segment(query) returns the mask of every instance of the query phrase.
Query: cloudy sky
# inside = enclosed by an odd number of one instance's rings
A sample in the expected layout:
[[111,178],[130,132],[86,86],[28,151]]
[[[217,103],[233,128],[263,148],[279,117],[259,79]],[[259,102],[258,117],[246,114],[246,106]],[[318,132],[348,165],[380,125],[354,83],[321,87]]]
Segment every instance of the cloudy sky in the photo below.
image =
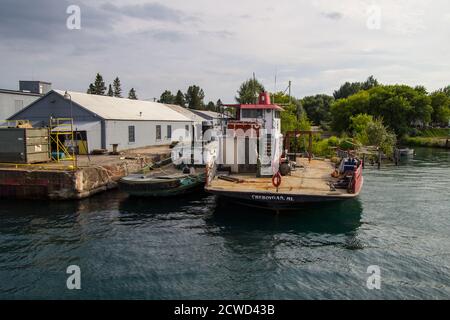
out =
[[[56,89],[85,91],[97,72],[102,73],[108,84],[118,74],[126,91],[135,86],[140,99],[158,97],[164,89],[185,91],[190,84],[197,84],[204,88],[208,100],[232,102],[239,84],[254,72],[268,90],[284,90],[289,80],[293,80],[293,94],[298,97],[319,93],[330,94],[345,81],[360,81],[372,74],[383,83],[404,83],[412,85],[424,85],[431,90],[450,85],[450,2],[446,0],[281,0],[273,1],[251,0],[162,0],[158,1],[142,0],[90,1],[84,0],[0,0],[0,88],[16,89],[20,80],[30,79],[51,81]],[[78,5],[81,10],[81,30],[68,30],[66,22],[70,15],[65,12],[70,5]]]

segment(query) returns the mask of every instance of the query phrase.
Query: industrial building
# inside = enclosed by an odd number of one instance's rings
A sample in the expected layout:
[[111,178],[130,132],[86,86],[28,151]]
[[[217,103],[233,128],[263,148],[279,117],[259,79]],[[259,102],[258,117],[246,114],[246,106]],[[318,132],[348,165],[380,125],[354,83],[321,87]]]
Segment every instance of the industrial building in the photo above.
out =
[[45,127],[50,125],[50,119],[63,118],[72,118],[74,122],[73,128],[77,143],[82,139],[85,152],[90,153],[94,150],[121,150],[132,149],[149,146],[166,145],[182,140],[191,140],[193,128],[195,121],[170,107],[160,103],[102,96],[76,92],[68,92],[53,90],[27,107],[13,115],[9,120],[29,120],[34,127]]
[[40,81],[19,81],[19,90],[14,90],[0,89],[0,120],[5,120],[34,102],[47,93],[51,90],[51,83]]

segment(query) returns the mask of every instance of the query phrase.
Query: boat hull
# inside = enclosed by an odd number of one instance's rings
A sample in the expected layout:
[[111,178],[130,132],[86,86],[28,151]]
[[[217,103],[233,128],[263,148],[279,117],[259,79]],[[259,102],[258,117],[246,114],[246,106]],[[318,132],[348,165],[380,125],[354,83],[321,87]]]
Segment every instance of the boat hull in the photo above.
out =
[[123,180],[119,182],[119,186],[120,190],[134,197],[152,197],[156,198],[167,197],[172,197],[191,193],[202,189],[205,184],[205,178],[204,174],[200,174],[200,175],[182,178],[178,180],[159,183],[130,183]]
[[327,195],[317,195],[295,194],[271,193],[245,192],[238,192],[215,190],[206,188],[206,191],[220,197],[224,200],[251,207],[273,210],[296,210],[302,208],[305,204],[312,203],[327,203],[350,200],[358,197],[363,186],[363,177],[361,177],[355,193],[334,195],[331,193]]

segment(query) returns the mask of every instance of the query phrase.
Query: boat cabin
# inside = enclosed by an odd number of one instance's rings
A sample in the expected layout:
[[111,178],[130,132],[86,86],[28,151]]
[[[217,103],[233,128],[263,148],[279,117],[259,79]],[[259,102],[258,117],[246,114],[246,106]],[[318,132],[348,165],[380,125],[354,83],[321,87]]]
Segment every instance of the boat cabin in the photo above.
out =
[[220,139],[218,162],[224,167],[228,167],[232,173],[253,173],[257,176],[272,176],[278,172],[279,168],[279,161],[283,147],[283,138],[281,132],[281,113],[283,110],[280,106],[271,103],[270,95],[266,92],[262,92],[259,96],[258,103],[252,104],[242,104],[224,105],[228,107],[236,108],[236,119],[228,121],[224,135]]

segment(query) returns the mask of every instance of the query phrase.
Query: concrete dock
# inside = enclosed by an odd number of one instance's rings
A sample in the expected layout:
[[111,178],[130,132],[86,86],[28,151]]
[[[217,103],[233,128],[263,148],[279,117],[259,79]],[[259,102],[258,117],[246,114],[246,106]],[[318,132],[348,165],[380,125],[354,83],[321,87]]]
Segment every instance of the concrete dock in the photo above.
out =
[[104,155],[78,156],[76,168],[71,167],[72,162],[49,163],[30,165],[0,164],[0,198],[65,200],[85,198],[110,189],[116,188],[119,179],[129,174],[137,173],[150,163],[170,157],[170,150],[168,146],[162,147],[151,147],[127,151],[118,155]]

